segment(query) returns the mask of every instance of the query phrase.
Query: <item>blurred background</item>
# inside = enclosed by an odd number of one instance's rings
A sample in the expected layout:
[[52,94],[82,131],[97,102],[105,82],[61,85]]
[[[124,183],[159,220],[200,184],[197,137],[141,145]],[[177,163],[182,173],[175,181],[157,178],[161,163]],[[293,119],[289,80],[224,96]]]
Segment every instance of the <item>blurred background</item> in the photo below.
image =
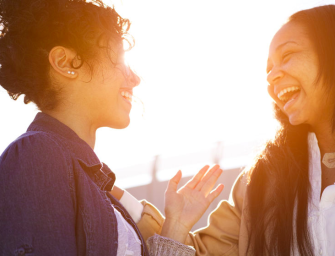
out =
[[[289,15],[299,10],[325,4],[335,4],[335,1],[281,0],[236,0],[171,0],[167,1],[153,0],[105,0],[106,4],[113,5],[120,14],[132,22],[130,33],[135,37],[136,45],[127,55],[127,60],[143,81],[134,91],[137,101],[133,106],[130,126],[122,131],[105,128],[98,130],[95,150],[101,161],[106,163],[117,175],[117,185],[128,190],[139,199],[145,198],[152,202],[163,212],[163,197],[167,182],[180,168],[183,172],[184,182],[204,165],[220,164],[224,171],[220,180],[225,186],[225,190],[194,228],[205,226],[208,213],[215,208],[219,200],[227,199],[232,185],[236,177],[245,166],[251,163],[253,157],[265,141],[274,136],[276,123],[272,116],[271,98],[267,95],[266,66],[268,47],[272,37]],[[12,141],[25,131],[37,112],[36,108],[33,104],[23,105],[23,96],[16,102],[10,99],[6,92],[0,88],[0,153]]]

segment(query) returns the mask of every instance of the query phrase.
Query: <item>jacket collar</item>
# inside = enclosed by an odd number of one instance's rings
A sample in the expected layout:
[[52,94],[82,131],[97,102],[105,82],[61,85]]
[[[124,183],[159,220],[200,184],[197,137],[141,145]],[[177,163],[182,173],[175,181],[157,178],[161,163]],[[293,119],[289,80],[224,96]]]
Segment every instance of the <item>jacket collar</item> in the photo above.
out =
[[102,163],[96,155],[91,147],[74,132],[74,131],[64,124],[56,119],[40,111],[36,116],[34,120],[29,127],[27,131],[39,131],[49,133],[61,139],[64,144],[67,148],[79,162],[82,167],[85,171],[98,186],[100,189],[108,191],[113,187],[115,180],[115,175],[109,168],[106,164]]

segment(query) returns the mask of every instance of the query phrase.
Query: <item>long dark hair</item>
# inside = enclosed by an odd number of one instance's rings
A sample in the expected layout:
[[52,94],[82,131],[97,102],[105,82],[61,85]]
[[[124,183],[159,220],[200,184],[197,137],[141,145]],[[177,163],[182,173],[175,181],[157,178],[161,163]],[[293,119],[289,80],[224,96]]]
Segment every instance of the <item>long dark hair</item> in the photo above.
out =
[[[308,203],[311,187],[309,180],[308,138],[309,126],[305,124],[294,126],[290,124],[287,117],[275,104],[274,106],[275,115],[280,124],[280,128],[277,132],[275,138],[267,143],[263,152],[259,155],[250,171],[247,192],[248,205],[246,207],[248,219],[249,241],[248,254],[260,256],[265,255],[286,256],[291,254],[294,245],[296,245],[300,255],[313,255],[312,243],[309,234],[307,222],[308,216]],[[315,82],[322,80],[322,85],[329,91],[335,84],[335,5],[327,5],[301,11],[294,14],[289,18],[287,22],[295,22],[304,26],[315,48],[318,57],[319,71]],[[333,131],[335,126],[333,117]]]

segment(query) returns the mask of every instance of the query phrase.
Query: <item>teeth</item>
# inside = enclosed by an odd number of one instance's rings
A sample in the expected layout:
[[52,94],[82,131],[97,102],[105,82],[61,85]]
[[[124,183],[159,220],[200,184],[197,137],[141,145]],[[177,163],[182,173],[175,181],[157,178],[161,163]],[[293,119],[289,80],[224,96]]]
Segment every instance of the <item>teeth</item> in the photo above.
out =
[[122,91],[121,94],[124,98],[131,102],[132,100],[132,94],[126,91]]
[[289,99],[283,95],[287,94],[286,93],[294,91],[298,91],[300,90],[299,87],[288,87],[290,88],[286,88],[280,91],[277,96],[281,101],[285,101]]

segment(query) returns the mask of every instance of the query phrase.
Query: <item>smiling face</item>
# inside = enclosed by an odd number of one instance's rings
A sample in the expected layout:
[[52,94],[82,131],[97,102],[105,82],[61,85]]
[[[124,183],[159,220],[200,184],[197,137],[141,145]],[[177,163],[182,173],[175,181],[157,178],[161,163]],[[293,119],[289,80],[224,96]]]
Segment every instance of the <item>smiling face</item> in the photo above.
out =
[[291,125],[308,124],[313,128],[322,123],[329,123],[332,116],[333,105],[322,83],[322,79],[316,83],[318,72],[318,57],[311,41],[308,36],[306,29],[301,24],[290,22],[282,27],[276,34],[273,39],[270,46],[267,67],[267,80],[269,84],[268,89],[269,94],[284,113],[288,116]]
[[93,63],[93,72],[87,65],[85,75],[82,80],[83,84],[82,89],[83,97],[88,114],[93,123],[96,128],[103,127],[108,127],[120,129],[127,127],[130,121],[129,115],[132,105],[133,88],[139,84],[140,80],[136,74],[128,67],[124,64],[124,52],[122,48],[107,52],[105,48],[99,48],[96,59]]

